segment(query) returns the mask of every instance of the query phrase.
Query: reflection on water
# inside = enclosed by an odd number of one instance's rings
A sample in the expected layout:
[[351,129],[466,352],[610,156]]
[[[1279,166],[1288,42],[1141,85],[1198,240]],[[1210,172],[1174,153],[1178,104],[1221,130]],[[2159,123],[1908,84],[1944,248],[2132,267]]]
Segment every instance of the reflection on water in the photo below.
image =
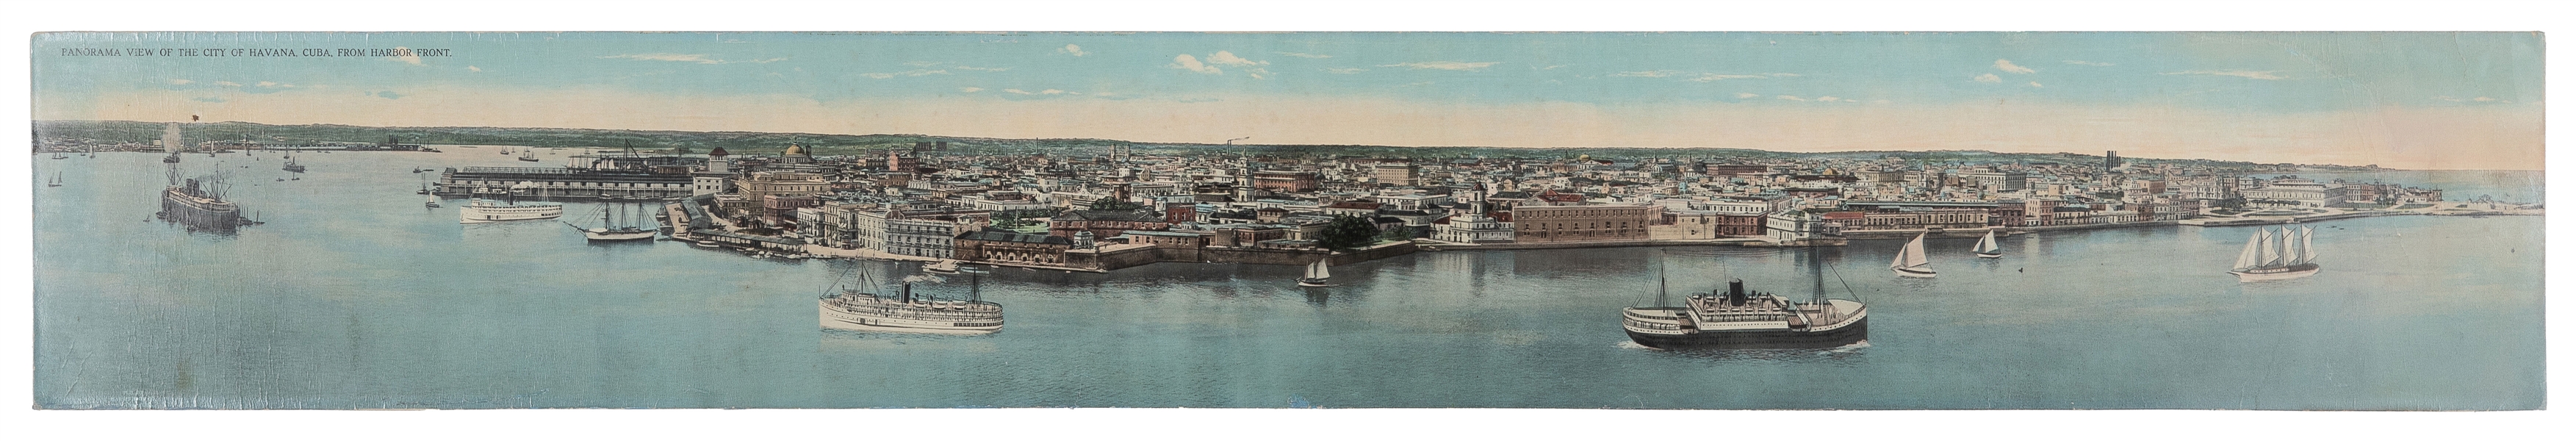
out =
[[[2173,227],[2036,233],[2004,238],[2005,259],[1971,258],[1972,238],[1928,241],[1938,280],[1900,280],[1884,268],[1902,240],[1864,241],[1831,248],[1672,247],[1427,253],[1334,267],[1336,287],[1298,288],[1299,267],[1161,263],[1107,274],[996,268],[991,275],[920,282],[917,291],[981,296],[1010,310],[1008,329],[986,336],[926,336],[820,330],[814,299],[849,269],[886,282],[921,273],[918,262],[764,260],[671,242],[591,243],[558,222],[458,225],[453,208],[422,210],[413,166],[515,165],[512,156],[490,154],[366,153],[297,157],[312,168],[303,181],[266,182],[274,167],[245,168],[231,196],[271,223],[217,239],[147,222],[163,180],[155,156],[104,153],[95,161],[41,161],[38,172],[80,184],[39,190],[36,199],[36,400],[50,407],[941,407],[978,406],[1277,407],[1300,401],[1322,407],[1992,408],[2510,409],[2541,403],[2541,218],[2392,217],[2333,221],[2315,238],[2326,272],[2290,283],[2240,283],[2223,273],[2252,227]],[[1675,295],[1719,289],[1728,278],[1795,297],[1815,290],[1870,302],[1870,345],[1829,350],[1653,351],[1621,345],[1618,309],[1652,301],[1659,269]]]

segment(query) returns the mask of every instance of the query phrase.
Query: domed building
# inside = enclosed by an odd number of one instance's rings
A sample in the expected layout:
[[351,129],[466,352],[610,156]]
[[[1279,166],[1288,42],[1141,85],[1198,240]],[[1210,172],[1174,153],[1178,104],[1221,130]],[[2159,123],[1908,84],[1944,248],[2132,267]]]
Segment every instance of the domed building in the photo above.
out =
[[806,164],[814,162],[809,149],[797,144],[792,144],[782,153],[780,162],[784,163],[799,164]]

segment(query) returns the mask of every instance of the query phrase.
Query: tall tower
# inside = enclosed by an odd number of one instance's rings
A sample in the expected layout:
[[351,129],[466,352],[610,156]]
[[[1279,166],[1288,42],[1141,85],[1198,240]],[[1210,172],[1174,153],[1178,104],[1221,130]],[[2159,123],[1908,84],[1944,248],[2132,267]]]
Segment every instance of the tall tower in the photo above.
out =
[[717,147],[708,153],[709,159],[707,171],[713,173],[730,173],[729,166],[729,152],[721,147]]
[[2116,151],[2106,151],[2104,163],[2104,172],[2108,173],[2115,169],[2121,165],[2121,160]]

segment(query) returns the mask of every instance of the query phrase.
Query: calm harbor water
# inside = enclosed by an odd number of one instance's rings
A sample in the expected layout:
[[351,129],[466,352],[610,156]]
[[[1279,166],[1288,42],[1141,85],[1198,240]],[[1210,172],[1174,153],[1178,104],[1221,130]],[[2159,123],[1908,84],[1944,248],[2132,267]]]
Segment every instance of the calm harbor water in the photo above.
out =
[[[455,208],[424,209],[412,166],[524,165],[487,148],[431,153],[301,154],[306,179],[282,182],[275,154],[187,157],[189,176],[229,169],[230,196],[267,223],[229,235],[190,233],[150,218],[163,177],[157,155],[103,152],[98,159],[35,160],[40,179],[62,173],[67,186],[36,189],[36,402],[50,408],[1007,407],[1175,407],[1941,408],[2520,409],[2543,405],[2541,217],[2386,217],[2314,223],[2323,274],[2295,281],[2243,284],[2222,272],[2254,228],[2167,227],[2043,233],[2010,237],[2001,261],[1970,258],[1971,240],[1933,240],[1934,280],[1899,280],[1885,270],[1896,240],[1817,250],[1689,247],[1426,253],[1335,268],[1337,288],[1295,288],[1296,267],[1164,263],[1103,275],[1004,269],[980,279],[983,296],[1006,306],[1010,324],[995,336],[939,337],[820,330],[814,300],[841,270],[867,271],[881,281],[918,273],[916,263],[760,260],[668,242],[592,246],[560,222],[458,225]],[[1830,292],[1867,301],[1873,314],[1869,344],[1829,350],[1656,351],[1624,342],[1617,309],[1651,301],[1658,267],[1669,273],[1674,293],[1710,290],[1737,276],[1756,289],[1805,296],[1821,273]],[[964,293],[968,279],[919,284],[917,293]],[[572,218],[593,207],[572,202]]]

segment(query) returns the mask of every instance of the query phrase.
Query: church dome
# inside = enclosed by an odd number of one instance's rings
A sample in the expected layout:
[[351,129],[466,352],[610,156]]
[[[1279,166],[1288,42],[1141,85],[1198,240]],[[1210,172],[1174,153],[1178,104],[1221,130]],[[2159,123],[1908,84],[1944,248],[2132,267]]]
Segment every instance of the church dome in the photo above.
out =
[[785,150],[786,151],[782,154],[790,156],[803,155],[808,155],[810,154],[802,145],[792,144]]
[[712,157],[717,157],[728,156],[729,152],[722,147],[716,147],[707,154]]

